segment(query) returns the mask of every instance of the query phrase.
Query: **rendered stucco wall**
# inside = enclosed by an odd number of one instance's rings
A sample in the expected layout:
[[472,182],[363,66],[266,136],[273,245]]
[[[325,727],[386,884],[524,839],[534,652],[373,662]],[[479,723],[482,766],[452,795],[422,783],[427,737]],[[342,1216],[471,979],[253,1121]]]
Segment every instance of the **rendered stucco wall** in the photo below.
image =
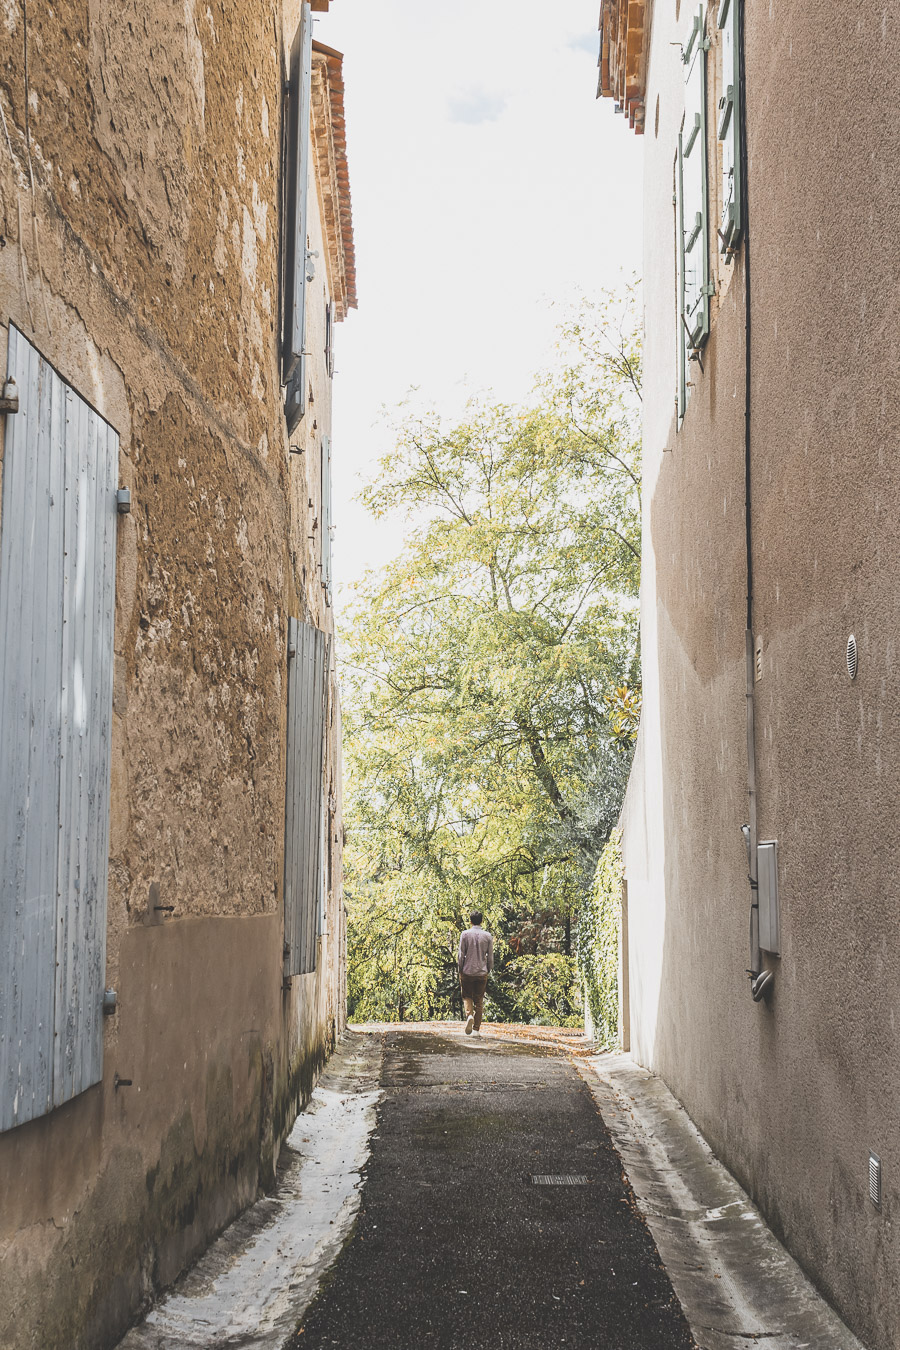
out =
[[[0,363],[5,372],[8,324],[12,321],[121,435],[120,482],[132,489],[132,512],[119,518],[107,975],[119,998],[117,1013],[104,1021],[104,1081],[48,1116],[0,1136],[0,1342],[6,1350],[100,1350],[114,1341],[153,1289],[168,1282],[273,1176],[279,1144],[343,1023],[338,716],[329,716],[326,780],[334,792],[333,885],[317,971],[282,988],[286,617],[291,613],[330,628],[318,567],[319,437],[330,430],[330,383],[324,367],[325,267],[309,288],[310,406],[288,452],[279,385],[280,110],[284,51],[294,34],[300,5],[268,6],[95,0],[28,6],[28,89],[22,6],[1,0],[0,95],[11,142],[0,132]],[[310,245],[324,256],[315,187],[310,192]]]
[[[808,1272],[867,1344],[886,1350],[900,1342],[900,1241],[895,1220],[900,1199],[900,1058],[897,1053],[900,932],[896,919],[900,849],[894,822],[900,809],[897,579],[900,551],[894,447],[900,434],[896,386],[900,332],[894,226],[900,192],[884,140],[900,95],[898,16],[882,3],[855,6],[746,3],[752,306],[752,533],[755,635],[762,640],[762,677],[755,686],[760,838],[779,840],[783,950],[770,1003],[753,1005],[747,981],[749,888],[740,826],[747,818],[744,483],[744,257],[718,272],[710,336],[680,431],[674,423],[676,329],[673,164],[682,103],[679,49],[695,6],[654,5],[645,133],[645,536],[644,605],[645,719],[623,819],[630,920],[632,1045],[642,1062],[658,1070]],[[868,1150],[883,1159],[884,1197],[880,1213],[868,1198]],[[844,650],[851,631],[860,645],[859,675],[849,680]],[[712,141],[709,179],[719,191]]]

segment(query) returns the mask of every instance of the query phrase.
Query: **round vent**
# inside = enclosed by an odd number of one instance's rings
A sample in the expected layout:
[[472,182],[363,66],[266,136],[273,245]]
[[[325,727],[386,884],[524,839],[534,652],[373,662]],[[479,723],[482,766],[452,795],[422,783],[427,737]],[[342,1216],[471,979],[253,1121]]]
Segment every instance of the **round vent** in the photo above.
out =
[[846,658],[847,670],[851,680],[855,679],[857,672],[858,661],[857,646],[855,636],[851,634],[847,641]]

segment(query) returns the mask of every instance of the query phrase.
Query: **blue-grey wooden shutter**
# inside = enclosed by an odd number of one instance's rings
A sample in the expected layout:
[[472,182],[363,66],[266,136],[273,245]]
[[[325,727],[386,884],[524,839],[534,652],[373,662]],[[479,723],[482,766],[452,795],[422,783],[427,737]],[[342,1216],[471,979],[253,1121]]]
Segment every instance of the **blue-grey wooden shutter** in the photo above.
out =
[[0,524],[0,774],[5,808],[0,813],[0,1129],[8,1129],[47,1112],[99,1081],[102,1075],[102,1000],[105,970],[118,451],[118,434],[66,384],[24,337],[11,325],[8,369],[19,387],[20,411],[7,417]]
[[321,442],[321,480],[322,526],[320,538],[322,583],[325,590],[326,605],[331,606],[333,598],[332,567],[332,494],[331,449],[330,437],[323,435]]
[[291,617],[288,621],[288,684],[284,899],[284,973],[289,976],[316,970],[317,918],[322,841],[321,819],[324,784],[326,637],[324,631]]
[[709,332],[711,282],[709,256],[709,225],[707,169],[707,85],[705,21],[705,7],[702,3],[697,9],[683,55],[685,70],[685,115],[680,141],[682,169],[684,264],[684,326],[689,356],[704,344]]
[[310,172],[310,116],[312,33],[313,26],[310,2],[303,0],[299,24],[292,48],[284,123],[287,141],[286,157],[284,295],[283,382],[285,386],[285,413],[289,431],[293,430],[306,411],[306,350],[307,216],[308,187]]
[[730,256],[737,247],[742,229],[742,185],[740,135],[742,113],[740,97],[739,63],[740,59],[740,0],[722,0],[719,13],[722,89],[718,107],[718,137],[722,145],[722,212],[719,230],[721,252]]

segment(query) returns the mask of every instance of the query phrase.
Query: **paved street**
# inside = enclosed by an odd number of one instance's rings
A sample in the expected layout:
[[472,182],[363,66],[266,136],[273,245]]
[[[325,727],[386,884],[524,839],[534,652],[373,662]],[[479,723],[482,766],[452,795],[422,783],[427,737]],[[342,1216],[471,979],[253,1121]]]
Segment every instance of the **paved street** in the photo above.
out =
[[459,1023],[353,1028],[328,1064],[283,1148],[277,1189],[243,1214],[123,1341],[119,1350],[346,1350],[554,1350],[562,1346],[609,1350],[727,1350],[760,1342],[770,1350],[863,1350],[773,1236],[749,1199],[713,1156],[666,1085],[622,1055],[595,1055],[582,1036],[536,1028],[492,1026],[481,1039],[464,1037]]
[[289,1344],[292,1350],[339,1346],[344,1350],[406,1350],[426,1346],[441,1350],[544,1350],[558,1346],[613,1350],[686,1350],[695,1344],[589,1089],[564,1052],[557,1047],[495,1038],[465,1038],[456,1031],[393,1031],[385,1033],[381,1099],[356,1229]]

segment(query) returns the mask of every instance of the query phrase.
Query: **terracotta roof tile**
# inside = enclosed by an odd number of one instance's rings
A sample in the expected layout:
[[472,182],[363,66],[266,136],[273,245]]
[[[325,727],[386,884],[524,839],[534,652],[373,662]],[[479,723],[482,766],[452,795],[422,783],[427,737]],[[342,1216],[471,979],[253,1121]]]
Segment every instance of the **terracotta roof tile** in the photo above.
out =
[[597,96],[612,97],[627,116],[630,124],[639,135],[643,132],[645,111],[644,104],[652,0],[602,0],[599,25],[600,37],[599,78]]
[[331,294],[335,304],[335,318],[344,319],[349,309],[357,307],[355,256],[348,166],[347,161],[342,54],[314,40],[313,46],[312,97],[312,134],[317,180],[326,248],[326,258]]

